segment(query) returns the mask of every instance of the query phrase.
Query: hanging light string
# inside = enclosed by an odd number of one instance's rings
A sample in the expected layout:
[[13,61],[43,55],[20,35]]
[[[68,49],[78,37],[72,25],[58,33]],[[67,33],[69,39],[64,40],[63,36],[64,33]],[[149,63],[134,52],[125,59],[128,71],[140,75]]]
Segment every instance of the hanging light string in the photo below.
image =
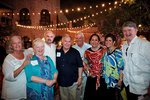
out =
[[[95,7],[95,8],[99,8],[101,5],[101,7],[106,7],[104,6],[108,4],[102,3],[102,4],[101,3],[99,7],[99,5],[92,6],[86,7],[81,8],[83,7],[77,7],[76,9],[72,8],[74,9],[66,9],[65,11],[61,10],[60,9],[57,13],[57,11],[51,12],[49,12],[49,14],[56,13],[54,14],[58,13],[56,14],[61,13],[67,13],[77,11],[77,12],[81,11],[81,9],[85,10],[89,8],[92,9]],[[123,1],[119,3],[117,2],[119,1],[115,1],[114,4],[114,6],[118,4],[124,3],[125,5],[126,3],[127,2]],[[2,12],[3,15],[11,15],[11,12]],[[12,13],[13,16],[18,15],[20,15],[19,11],[18,13]],[[33,12],[32,15],[36,15],[36,14],[40,15],[41,13],[40,12],[38,13]],[[109,1],[108,5],[112,5],[114,3],[110,2]],[[22,13],[22,15],[26,15],[25,13]],[[27,15],[29,15],[31,14],[29,13],[27,13]],[[45,13],[44,11],[43,14]]]
[[[16,22],[16,26],[22,28],[32,29],[39,30],[48,31],[48,30],[52,31],[56,31],[56,30],[60,31],[64,31],[63,30],[71,33],[75,33],[75,34],[79,32],[82,32],[84,34],[90,35],[93,33],[84,33],[84,31],[87,31],[85,30],[90,29],[94,24],[95,26],[95,23],[88,25],[83,26],[81,27],[67,28],[50,28],[43,26],[27,26],[18,24],[18,22]],[[79,31],[71,31],[73,30],[77,30]],[[82,30],[79,30],[80,28]]]
[[[76,31],[67,30],[68,32],[73,33],[77,33],[82,32],[88,29],[94,25],[96,24],[94,22],[93,24],[87,25],[89,26],[84,28],[84,29]],[[74,29],[73,27],[72,29]]]
[[[46,27],[52,27],[50,28],[57,26],[62,26],[68,24],[70,22],[77,23],[75,22],[86,20],[84,19],[90,18],[103,13],[103,12],[110,11],[113,9],[113,8],[110,7],[109,9],[104,9],[104,11],[101,10],[100,12],[96,12],[94,15],[94,13],[90,15],[75,19],[71,20],[67,22],[62,22],[55,25],[49,25]],[[116,8],[118,7],[116,6],[121,6],[121,3],[118,3],[116,0],[114,3],[114,8]],[[1,14],[4,15],[8,16],[11,14],[6,12]],[[101,6],[104,7],[105,7],[105,3],[102,3]],[[122,0],[122,3],[126,4],[126,2]],[[113,4],[111,3],[111,2],[107,4],[109,5]],[[100,6],[96,5],[96,9],[97,8]],[[62,10],[60,10],[60,13],[62,13]],[[94,7],[90,6],[91,9]],[[84,11],[86,8],[87,7],[84,7]],[[13,13],[13,15],[14,17],[15,13]],[[19,13],[15,14],[17,15],[19,15]],[[40,15],[40,13],[37,13],[38,15]],[[34,13],[32,14],[35,15],[36,13]],[[72,11],[74,11],[73,8]],[[56,13],[56,12],[57,11],[53,12]],[[22,14],[25,15],[25,13]],[[29,12],[28,15],[30,15]],[[80,9],[79,7],[78,10]],[[50,11],[49,13],[51,13]],[[69,12],[69,11],[68,10],[68,12]]]
[[[73,29],[79,29],[79,28],[83,30],[79,30],[81,31],[84,31],[88,29],[88,28],[93,26],[94,25],[96,24],[94,23],[89,25],[79,26],[81,27],[67,28],[52,28],[45,26],[27,26],[18,24],[18,22],[16,22],[16,26],[18,27],[31,29],[44,30],[52,30],[50,31],[57,30],[68,30],[66,31],[74,33],[76,32],[70,30]],[[83,28],[84,28],[85,29],[83,29]]]

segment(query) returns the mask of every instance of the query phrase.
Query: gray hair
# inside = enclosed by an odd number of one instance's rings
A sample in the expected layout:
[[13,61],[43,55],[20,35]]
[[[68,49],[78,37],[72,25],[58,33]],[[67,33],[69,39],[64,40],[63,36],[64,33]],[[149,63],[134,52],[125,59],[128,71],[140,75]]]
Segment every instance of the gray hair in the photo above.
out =
[[[32,48],[35,48],[33,47],[39,44],[39,43],[43,43],[44,44],[44,41],[42,39],[38,38],[37,38],[35,39],[34,39],[32,44]],[[44,45],[44,46],[45,46],[46,45]]]
[[21,50],[23,53],[24,49],[24,44],[20,36],[12,36],[9,40],[7,44],[7,46],[6,50],[8,54],[11,53],[15,52],[14,51],[11,47],[12,45],[12,40],[15,38],[17,38],[21,41],[22,45],[22,50]]
[[83,39],[84,37],[83,33],[78,33],[74,36],[76,37],[78,35],[82,35]]
[[51,31],[47,31],[44,33],[44,37],[46,37],[46,34],[49,33],[53,33],[55,39],[55,34]]
[[135,27],[133,28],[137,29],[137,27],[136,23],[135,23],[131,21],[129,21],[125,22],[122,26],[122,30],[124,26],[125,27]]
[[72,42],[72,37],[70,35],[66,34],[64,36],[63,34],[62,40],[62,42],[65,37],[70,37]]

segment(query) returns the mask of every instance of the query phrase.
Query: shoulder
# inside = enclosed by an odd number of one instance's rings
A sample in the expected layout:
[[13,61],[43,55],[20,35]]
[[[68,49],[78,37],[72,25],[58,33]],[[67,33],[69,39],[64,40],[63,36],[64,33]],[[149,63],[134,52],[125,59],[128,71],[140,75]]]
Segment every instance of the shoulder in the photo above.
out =
[[118,48],[117,49],[116,47],[115,52],[123,52]]
[[14,57],[10,54],[8,54],[5,59],[5,61],[9,61],[14,60]]
[[33,56],[30,60],[30,61],[37,60],[36,56],[34,54]]
[[52,60],[49,56],[45,56],[47,60]]
[[60,49],[56,49],[56,52],[61,52],[62,50],[62,46]]
[[122,55],[122,51],[118,48],[117,47],[114,51],[115,55],[120,55],[121,58]]
[[53,43],[50,45],[55,48],[56,48],[55,44]]
[[150,44],[150,42],[149,41],[145,39],[137,38],[138,42],[141,43],[145,43]]
[[34,53],[30,50],[26,49],[25,48],[24,53],[25,55],[32,54]]
[[77,48],[79,46],[77,44],[72,46],[73,48]]
[[70,51],[73,52],[78,52],[78,50],[72,47],[70,47]]
[[90,48],[91,47],[93,47],[89,44],[84,42],[84,45]]

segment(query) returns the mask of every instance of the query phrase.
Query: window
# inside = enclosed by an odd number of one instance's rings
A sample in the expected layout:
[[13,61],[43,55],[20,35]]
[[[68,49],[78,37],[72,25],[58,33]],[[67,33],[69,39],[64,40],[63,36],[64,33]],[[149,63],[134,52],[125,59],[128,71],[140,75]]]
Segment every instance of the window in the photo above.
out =
[[47,26],[53,23],[50,21],[50,15],[48,11],[46,10],[42,10],[41,12],[41,16],[40,25],[43,26]]
[[25,8],[23,8],[20,12],[20,24],[23,25],[31,25],[30,15],[29,14],[29,10]]
[[12,24],[12,19],[11,19],[8,17],[1,17],[1,22],[6,25],[11,26]]

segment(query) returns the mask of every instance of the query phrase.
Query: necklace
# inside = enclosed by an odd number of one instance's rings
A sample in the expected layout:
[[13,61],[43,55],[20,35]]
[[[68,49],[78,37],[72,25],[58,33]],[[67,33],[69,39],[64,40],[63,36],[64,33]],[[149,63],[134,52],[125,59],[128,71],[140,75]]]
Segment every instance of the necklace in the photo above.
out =
[[98,45],[98,47],[94,49],[94,48],[91,47],[91,48],[93,51],[97,51],[99,49],[100,45]]
[[45,57],[42,59],[40,59],[41,62],[45,63]]

